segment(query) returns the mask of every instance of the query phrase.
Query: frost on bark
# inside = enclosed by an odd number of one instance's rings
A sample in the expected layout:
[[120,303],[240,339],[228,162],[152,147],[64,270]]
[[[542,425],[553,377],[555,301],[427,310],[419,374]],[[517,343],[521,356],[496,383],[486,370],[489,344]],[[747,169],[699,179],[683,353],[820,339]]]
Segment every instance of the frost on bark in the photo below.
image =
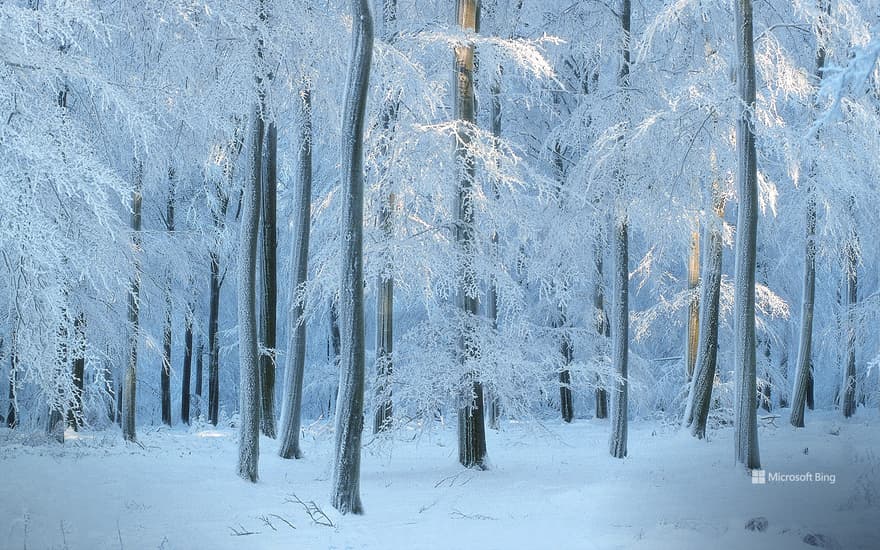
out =
[[[610,338],[610,323],[605,309],[604,300],[603,263],[601,246],[597,246],[595,253],[596,271],[597,269],[596,280],[594,286],[594,306],[596,318],[596,326],[597,334],[606,339]],[[605,419],[608,415],[608,400],[607,391],[600,376],[597,375],[597,387],[595,391],[596,405],[596,409],[595,414],[597,419]]]
[[185,425],[190,425],[191,397],[191,380],[192,366],[193,344],[193,308],[189,305],[185,318],[184,341],[184,353],[182,374],[181,397],[181,420]]
[[686,363],[686,373],[689,380],[693,376],[697,357],[700,322],[699,318],[700,308],[700,297],[698,293],[698,289],[700,282],[700,240],[699,223],[697,223],[697,229],[692,232],[689,258],[688,263],[688,289],[690,293],[690,300],[688,313]]
[[612,353],[615,373],[618,378],[614,383],[611,392],[612,432],[610,442],[610,454],[617,459],[627,457],[628,419],[628,343],[629,327],[628,294],[629,275],[628,268],[628,227],[626,217],[621,216],[615,221],[614,236],[614,299],[612,316],[613,328],[613,349]]
[[752,10],[751,0],[736,0],[735,28],[737,52],[737,84],[740,103],[736,129],[737,169],[737,185],[739,202],[736,235],[734,324],[735,362],[735,461],[749,469],[760,469],[760,462],[757,433],[756,390],[755,274],[758,207],[757,165],[753,115],[756,102],[756,89]]
[[[628,419],[628,366],[629,322],[628,297],[629,276],[628,265],[628,220],[624,205],[619,204],[615,207],[621,211],[615,212],[613,236],[614,273],[613,282],[614,299],[612,309],[612,359],[616,378],[611,391],[611,423],[610,454],[617,459],[627,457]],[[620,19],[622,30],[622,60],[618,83],[623,92],[623,101],[626,106],[629,82],[631,15],[631,0],[621,0]],[[626,180],[622,169],[618,176],[619,194],[625,194]],[[623,141],[621,145],[625,149],[627,142]],[[623,199],[618,196],[615,200],[619,202]]]
[[[856,337],[857,327],[856,312],[858,293],[858,277],[857,273],[858,253],[857,235],[853,229],[844,251],[845,274],[846,278],[846,321],[844,326],[845,334],[844,340],[845,344],[845,360],[840,402],[843,416],[848,418],[855,414],[857,405],[856,398]],[[854,209],[854,198],[851,197],[850,212]]]
[[263,183],[262,204],[261,241],[262,246],[261,265],[262,283],[261,287],[260,332],[263,346],[268,352],[260,356],[261,404],[261,432],[269,438],[276,438],[275,403],[275,394],[277,331],[277,154],[277,130],[274,120],[268,124],[266,135],[266,162],[265,179]]
[[[817,216],[815,189],[815,166],[813,166],[809,175],[810,180],[806,188],[805,253],[798,352],[795,368],[795,382],[792,396],[790,422],[793,427],[805,427],[805,405],[812,410],[813,401],[812,337],[815,291],[815,266],[816,246],[815,239]],[[826,58],[826,51],[824,41],[820,34],[816,57],[816,78],[821,84]],[[819,0],[820,7],[828,14],[829,5],[823,0]]]
[[[373,416],[373,432],[377,433],[389,428],[392,422],[393,408],[392,396],[393,358],[393,300],[394,294],[393,259],[388,251],[383,259],[384,266],[377,279],[376,330],[376,387],[375,392],[376,404]],[[389,178],[386,160],[380,166],[382,187],[380,194],[382,200],[378,217],[378,224],[382,231],[386,242],[390,243],[393,236],[393,214],[395,198]],[[382,135],[380,139],[379,156],[384,159],[389,159],[390,143],[393,139],[394,125],[397,118],[398,101],[395,93],[387,89],[381,115]],[[383,20],[382,41],[388,44],[392,44],[396,28],[396,16],[397,4],[396,0],[383,0]]]
[[84,418],[83,398],[84,386],[85,348],[86,343],[85,330],[85,317],[81,312],[74,320],[73,362],[72,364],[73,372],[74,394],[74,401],[72,406],[68,411],[68,425],[77,431],[82,426]]
[[261,110],[258,105],[253,112],[251,173],[243,191],[241,211],[237,286],[238,302],[240,393],[239,459],[238,472],[241,477],[252,482],[258,481],[259,438],[260,432],[260,380],[256,293],[257,254],[260,212],[262,146],[264,125]]
[[[228,196],[218,182],[216,195],[219,203],[216,211],[212,213],[214,229],[217,235],[212,249],[209,254],[210,272],[209,306],[208,325],[208,352],[209,356],[208,367],[208,421],[216,427],[219,419],[219,313],[221,289],[223,281],[220,262],[220,234],[222,230],[228,206]],[[226,168],[226,181],[231,182],[231,167]]]
[[[502,67],[499,66],[493,78],[491,89],[491,129],[494,140],[493,145],[496,149],[499,147],[502,131],[501,86]],[[495,331],[498,327],[497,302],[497,284],[494,277],[490,282],[487,294],[486,314],[492,321],[492,326]],[[494,390],[488,397],[488,425],[490,429],[498,430],[501,411],[500,398]],[[493,229],[491,239],[493,249],[498,250],[498,235],[497,230]],[[495,199],[499,200],[499,191],[497,182],[493,182],[493,194]]]
[[[163,352],[161,368],[161,410],[163,423],[172,426],[171,403],[171,381],[172,349],[172,296],[171,292],[172,282],[170,269],[166,274],[165,289],[165,306],[163,332]],[[175,175],[172,167],[168,172],[169,182],[169,194],[165,219],[166,229],[170,236],[175,230]]]
[[124,439],[128,441],[136,441],[135,419],[136,415],[136,395],[139,329],[139,301],[141,269],[140,263],[142,194],[143,179],[143,168],[140,161],[136,161],[131,207],[132,212],[131,221],[131,245],[133,258],[134,272],[130,285],[128,308],[129,334],[129,347],[128,362],[124,377],[122,394],[122,427]]
[[[477,297],[472,294],[476,284],[473,270],[474,234],[473,188],[475,171],[473,155],[468,149],[472,136],[471,126],[475,123],[474,72],[475,45],[471,41],[454,46],[454,108],[459,127],[456,137],[455,157],[457,161],[455,223],[455,236],[460,255],[462,278],[456,300],[468,323],[476,316],[478,309]],[[458,414],[458,438],[459,460],[464,467],[486,469],[486,450],[483,393],[482,385],[473,372],[468,372],[465,376]],[[471,33],[478,32],[480,0],[456,0],[456,22],[463,31]],[[466,365],[477,353],[473,330],[466,327],[459,343],[460,360]]]
[[720,192],[717,180],[713,185],[714,217],[707,227],[707,242],[702,279],[702,288],[699,336],[699,343],[689,396],[685,422],[694,437],[701,439],[705,437],[708,415],[711,405],[712,391],[716,375],[722,268],[724,199]]
[[363,514],[360,496],[360,460],[364,413],[364,387],[365,365],[364,337],[363,260],[363,132],[373,45],[373,24],[368,0],[350,0],[353,25],[352,45],[343,111],[341,153],[343,201],[342,278],[339,300],[339,307],[342,350],[339,373],[339,392],[337,400],[335,430],[335,458],[333,472],[332,505],[342,514]]
[[293,244],[291,252],[293,306],[289,316],[288,349],[285,372],[284,398],[282,402],[282,407],[279,456],[286,459],[302,457],[299,440],[301,425],[303,383],[306,347],[306,324],[303,315],[305,303],[297,294],[305,288],[308,274],[308,256],[310,233],[311,190],[312,180],[312,147],[311,98],[310,82],[304,79],[301,92],[300,117],[300,146],[298,154],[298,168],[296,186],[297,194],[294,209],[293,232]]
[[8,395],[8,408],[5,423],[8,428],[13,429],[18,426],[17,380],[19,364],[17,335],[17,331],[14,327],[11,334],[10,353],[10,365]]
[[568,334],[569,327],[566,313],[564,308],[559,307],[559,319],[555,326],[561,331],[560,344],[560,353],[562,361],[562,366],[559,373],[560,395],[560,408],[563,421],[567,423],[573,422],[574,414],[573,402],[571,388],[571,375],[570,366],[573,360],[573,350],[569,333]]

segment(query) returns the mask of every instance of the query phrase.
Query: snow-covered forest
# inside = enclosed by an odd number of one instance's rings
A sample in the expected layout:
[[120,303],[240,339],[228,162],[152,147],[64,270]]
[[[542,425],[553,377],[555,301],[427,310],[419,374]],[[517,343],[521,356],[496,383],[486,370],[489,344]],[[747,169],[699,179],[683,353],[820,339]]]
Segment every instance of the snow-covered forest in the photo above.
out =
[[123,0],[0,0],[0,542],[7,548],[876,548],[880,541],[880,123],[880,0]]

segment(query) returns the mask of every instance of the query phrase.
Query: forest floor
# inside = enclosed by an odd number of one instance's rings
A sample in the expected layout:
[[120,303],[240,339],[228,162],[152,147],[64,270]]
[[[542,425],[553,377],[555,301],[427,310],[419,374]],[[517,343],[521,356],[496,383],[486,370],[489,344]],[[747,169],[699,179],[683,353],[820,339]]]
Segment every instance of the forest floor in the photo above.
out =
[[[674,426],[641,420],[630,425],[629,458],[619,461],[608,456],[608,421],[580,420],[568,426],[556,421],[542,425],[509,423],[487,436],[492,469],[480,473],[458,467],[453,425],[429,430],[400,430],[391,438],[365,441],[361,487],[366,516],[341,518],[329,505],[332,432],[324,422],[307,429],[302,461],[286,461],[276,457],[276,442],[262,438],[261,481],[253,486],[236,477],[236,430],[200,425],[187,429],[141,428],[140,445],[124,444],[118,431],[74,434],[63,447],[0,429],[0,548],[126,549],[323,548],[419,549],[608,548],[680,549],[731,548],[769,549],[808,548],[805,540],[833,549],[880,548],[880,432],[877,412],[860,409],[858,417],[843,422],[834,412],[811,412],[806,430],[794,430],[787,423],[787,410],[774,424],[760,427],[761,455],[768,483],[756,484],[746,472],[733,466],[733,429],[712,430],[709,442],[697,441]],[[746,530],[747,521],[761,517],[767,519],[764,531]],[[809,474],[812,480],[782,481],[773,474]],[[817,473],[834,475],[834,483]]]

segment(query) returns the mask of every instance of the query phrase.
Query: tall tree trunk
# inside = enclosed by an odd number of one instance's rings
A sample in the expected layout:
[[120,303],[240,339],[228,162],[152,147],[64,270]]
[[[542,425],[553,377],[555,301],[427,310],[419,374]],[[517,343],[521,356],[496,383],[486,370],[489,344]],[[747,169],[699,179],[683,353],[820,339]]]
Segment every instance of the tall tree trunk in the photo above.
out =
[[190,425],[190,408],[192,359],[193,349],[193,308],[189,305],[185,320],[184,349],[181,395],[181,420],[185,425]]
[[134,187],[132,197],[131,242],[134,265],[134,273],[130,285],[128,311],[129,331],[129,353],[127,368],[125,372],[122,395],[123,414],[122,423],[123,436],[126,441],[136,441],[136,396],[139,331],[139,303],[141,268],[140,264],[142,195],[143,183],[143,166],[141,161],[136,161]]
[[560,405],[561,415],[564,422],[569,423],[574,419],[574,412],[571,388],[571,375],[570,366],[573,360],[573,350],[570,337],[567,316],[563,307],[559,307],[559,321],[556,326],[561,330],[560,347],[560,353],[562,360],[562,367],[559,373],[560,395]]
[[700,281],[700,240],[699,221],[697,227],[691,234],[691,242],[688,266],[688,287],[690,294],[688,317],[686,368],[687,379],[692,379],[697,358],[700,322],[699,318],[700,308],[700,299],[698,288]]
[[[472,40],[454,47],[455,74],[454,99],[455,117],[460,124],[456,137],[455,153],[457,162],[456,224],[455,235],[463,265],[463,276],[457,296],[457,304],[471,323],[478,310],[477,297],[470,294],[476,286],[473,264],[474,248],[474,223],[473,190],[476,163],[467,148],[472,139],[472,126],[475,122],[474,73],[475,46]],[[458,414],[458,436],[459,460],[464,467],[486,469],[486,449],[482,384],[473,372],[465,374],[465,385]],[[479,0],[456,0],[456,22],[463,31],[473,33],[478,32],[478,27],[480,4]],[[460,340],[460,358],[466,364],[477,355],[475,336],[471,328]]]
[[[790,423],[796,427],[804,427],[804,413],[805,403],[811,411],[813,404],[812,334],[815,290],[815,259],[816,249],[815,238],[817,215],[815,191],[815,166],[812,166],[806,191],[807,198],[805,231],[806,235],[804,273],[802,292],[802,303],[800,323],[800,331],[794,390],[792,396]],[[816,79],[821,85],[826,58],[826,50],[824,42],[820,34],[816,56]],[[831,6],[824,0],[818,0],[819,8],[827,14]]]
[[[383,271],[377,279],[376,369],[376,402],[373,421],[373,432],[377,433],[390,427],[393,413],[392,390],[391,386],[393,373],[393,300],[394,294],[393,259],[387,251]],[[392,216],[395,199],[391,184],[388,180],[389,174],[386,163],[382,163],[380,179],[382,183],[382,196],[388,198],[381,203],[378,219],[378,225],[383,231],[386,243],[390,243],[393,236]],[[381,138],[379,156],[389,160],[390,143],[393,139],[394,126],[397,116],[398,101],[394,92],[386,89],[386,98],[382,110],[381,119],[383,134]],[[392,44],[396,28],[397,0],[383,0],[383,18],[382,41],[387,44]]]
[[74,319],[74,344],[73,365],[74,401],[73,405],[68,411],[68,425],[77,431],[83,425],[84,417],[83,401],[84,383],[85,351],[85,316],[81,313]]
[[340,326],[342,333],[342,349],[336,415],[336,449],[333,473],[332,505],[341,513],[362,514],[363,510],[360,497],[360,461],[363,420],[365,362],[364,347],[363,253],[363,132],[373,45],[373,24],[368,0],[350,0],[353,28],[352,46],[343,112],[341,159],[343,195],[342,284],[340,290]]
[[751,0],[736,0],[737,87],[741,106],[736,129],[737,159],[737,184],[739,203],[736,236],[734,324],[736,397],[735,410],[735,461],[749,469],[761,468],[757,432],[756,393],[755,277],[758,205],[757,168],[753,113],[756,103],[755,63],[753,33],[752,6]]
[[[614,299],[612,316],[613,330],[613,359],[615,374],[619,378],[615,381],[611,396],[612,400],[612,431],[610,441],[610,454],[617,459],[627,457],[628,419],[628,368],[629,320],[628,297],[629,274],[628,267],[628,221],[624,204],[617,204],[615,213],[613,245],[614,255]],[[629,79],[631,19],[631,0],[621,0],[620,18],[623,36],[622,59],[619,77],[619,87],[623,90],[624,106],[627,102]],[[621,189],[626,187],[626,176],[619,174]],[[617,202],[621,203],[621,198],[617,197]],[[625,140],[622,145],[626,146]]]
[[[845,341],[845,362],[843,382],[841,393],[841,409],[844,417],[848,418],[855,414],[857,405],[856,400],[856,335],[857,329],[856,310],[858,294],[857,255],[857,237],[854,228],[845,249],[846,295],[846,318],[844,343]],[[854,210],[854,200],[851,196],[850,211]]]
[[[500,64],[494,76],[491,88],[491,129],[494,140],[493,145],[496,150],[499,149],[502,130],[501,87],[502,68]],[[493,330],[498,330],[497,305],[497,281],[493,278],[490,282],[487,294],[486,314],[492,321]],[[501,411],[501,403],[496,391],[492,391],[488,399],[488,425],[490,429],[498,430]],[[497,250],[498,244],[498,230],[493,228],[491,239],[493,249]],[[500,199],[500,194],[497,182],[493,182],[493,195],[496,200]]]
[[[596,281],[594,285],[594,307],[596,315],[596,326],[597,334],[606,339],[610,338],[610,323],[605,309],[604,300],[604,283],[602,250],[602,246],[597,246],[595,254],[596,269],[597,269]],[[608,415],[608,395],[600,376],[597,375],[597,387],[595,391],[596,407],[595,416],[599,419],[605,419]]]
[[[612,315],[613,329],[613,358],[615,375],[619,378],[614,382],[611,393],[612,431],[610,442],[610,454],[617,459],[627,457],[628,419],[628,346],[629,324],[628,295],[629,274],[628,267],[628,225],[625,215],[617,214],[618,218],[615,222],[614,235],[615,268],[614,277],[614,298]],[[628,22],[629,0],[624,0],[626,18]]]
[[241,477],[254,483],[258,480],[259,443],[261,403],[260,398],[260,357],[258,339],[256,288],[257,254],[260,214],[262,151],[264,128],[263,113],[258,104],[253,113],[251,174],[243,192],[242,201],[237,283],[238,305],[240,379],[240,404],[239,451],[238,472]]
[[308,252],[309,248],[312,174],[312,133],[311,110],[311,86],[308,80],[304,79],[301,92],[300,129],[300,144],[296,188],[298,192],[294,212],[294,235],[291,256],[291,265],[293,269],[292,286],[293,306],[290,312],[287,361],[285,373],[285,396],[282,403],[280,456],[287,459],[302,457],[299,438],[301,425],[302,399],[306,345],[306,323],[304,317],[304,295],[301,299],[298,295],[304,289],[308,275]]
[[693,436],[700,439],[705,437],[708,414],[711,407],[712,391],[716,375],[722,270],[724,198],[720,191],[720,183],[716,180],[713,184],[713,203],[714,217],[707,227],[707,252],[703,269],[699,343],[694,374],[691,382],[690,397],[686,414],[686,425],[690,427]]
[[262,276],[260,318],[263,347],[269,352],[260,357],[261,391],[261,430],[264,435],[274,439],[276,435],[275,402],[276,356],[277,292],[277,129],[274,120],[268,124],[266,135],[266,175],[262,199],[262,253],[261,272]]
[[[210,254],[210,284],[209,307],[208,348],[209,357],[208,374],[208,418],[210,423],[217,426],[219,418],[219,310],[222,279],[220,271],[220,251],[216,248]],[[220,247],[218,242],[214,247]]]
[[[171,289],[172,285],[172,279],[170,270],[166,273],[165,290],[165,305],[163,335],[163,357],[161,369],[161,402],[162,422],[168,426],[172,426],[171,399],[171,376],[172,354],[172,332],[173,306]],[[169,192],[165,222],[169,236],[173,235],[175,228],[174,216],[175,212],[175,174],[173,168],[169,168],[168,174],[169,182]]]

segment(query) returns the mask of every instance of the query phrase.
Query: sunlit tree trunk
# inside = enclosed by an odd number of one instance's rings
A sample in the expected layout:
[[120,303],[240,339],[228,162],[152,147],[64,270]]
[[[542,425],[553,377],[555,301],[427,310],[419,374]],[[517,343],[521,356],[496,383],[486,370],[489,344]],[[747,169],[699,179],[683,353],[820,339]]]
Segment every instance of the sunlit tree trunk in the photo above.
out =
[[293,244],[291,254],[293,303],[289,317],[290,329],[288,335],[287,360],[285,372],[285,396],[282,402],[282,410],[279,455],[284,458],[302,458],[299,440],[301,425],[303,384],[306,347],[306,323],[303,317],[304,309],[304,298],[296,295],[304,289],[308,274],[308,257],[310,234],[311,191],[312,181],[312,146],[311,91],[310,82],[305,78],[301,92],[300,123],[300,139],[293,226]]
[[140,265],[142,193],[143,179],[143,168],[140,161],[136,161],[132,199],[131,236],[131,244],[134,263],[134,273],[130,285],[128,310],[129,332],[129,350],[128,363],[124,377],[122,397],[122,427],[124,439],[128,441],[136,441],[136,431],[135,427],[136,413],[136,395],[139,331],[139,301],[141,269]]
[[[393,259],[388,251],[384,260],[384,268],[377,279],[376,360],[376,404],[373,416],[373,432],[377,433],[390,427],[392,420],[393,407],[391,386],[393,374],[393,300],[394,294]],[[382,183],[381,195],[383,199],[378,216],[378,224],[384,234],[386,243],[390,243],[393,236],[393,215],[395,198],[389,180],[389,171],[382,162],[380,179]],[[380,143],[380,157],[388,159],[398,108],[396,94],[386,91],[385,103],[382,108],[381,121],[383,131]],[[383,20],[382,41],[388,44],[392,44],[396,27],[397,0],[383,0]]]
[[690,427],[692,435],[700,439],[705,437],[707,421],[711,403],[712,391],[716,375],[722,270],[724,198],[720,190],[720,183],[716,180],[713,184],[713,205],[714,215],[707,227],[707,244],[703,270],[699,342],[695,370],[692,378],[686,417],[686,425]]
[[757,167],[753,114],[756,102],[755,64],[751,0],[736,0],[735,32],[737,51],[737,83],[740,105],[736,129],[737,185],[739,202],[736,236],[734,326],[736,399],[735,404],[735,461],[750,469],[760,468],[760,462],[757,432],[756,389],[755,275],[758,210]]
[[333,472],[332,505],[341,513],[363,514],[360,493],[360,460],[363,423],[365,360],[364,342],[363,255],[363,132],[373,45],[373,24],[368,0],[350,0],[353,28],[352,45],[343,111],[341,158],[343,201],[342,276],[339,307],[342,350],[335,427],[335,458]]
[[697,222],[697,228],[692,232],[689,258],[688,263],[688,289],[690,293],[690,300],[688,313],[687,334],[686,367],[688,380],[693,376],[697,357],[700,323],[699,319],[700,307],[700,299],[698,288],[700,281],[700,239],[699,222]]
[[[457,305],[464,313],[468,323],[476,316],[478,309],[477,297],[470,294],[475,286],[473,267],[474,231],[473,190],[475,171],[474,159],[468,147],[472,139],[472,126],[475,122],[474,78],[474,65],[475,47],[472,41],[454,46],[454,102],[455,117],[460,124],[456,137],[455,157],[457,162],[456,218],[455,236],[461,257],[463,277],[457,296]],[[465,467],[482,469],[486,467],[486,449],[482,384],[472,371],[465,375],[463,393],[458,413],[458,436],[459,460]],[[461,30],[472,33],[478,32],[480,0],[456,0],[456,21]],[[473,359],[477,352],[473,332],[467,329],[459,344],[460,359],[466,363]]]
[[[792,397],[790,423],[796,427],[804,427],[804,415],[805,405],[812,410],[813,402],[812,336],[815,290],[815,261],[816,249],[815,238],[817,215],[817,209],[815,191],[815,165],[810,172],[806,191],[805,256],[798,352],[795,368],[795,381]],[[816,79],[820,84],[823,76],[826,57],[826,50],[823,38],[820,34],[816,57]],[[818,0],[819,7],[827,14],[830,6],[825,0]]]

